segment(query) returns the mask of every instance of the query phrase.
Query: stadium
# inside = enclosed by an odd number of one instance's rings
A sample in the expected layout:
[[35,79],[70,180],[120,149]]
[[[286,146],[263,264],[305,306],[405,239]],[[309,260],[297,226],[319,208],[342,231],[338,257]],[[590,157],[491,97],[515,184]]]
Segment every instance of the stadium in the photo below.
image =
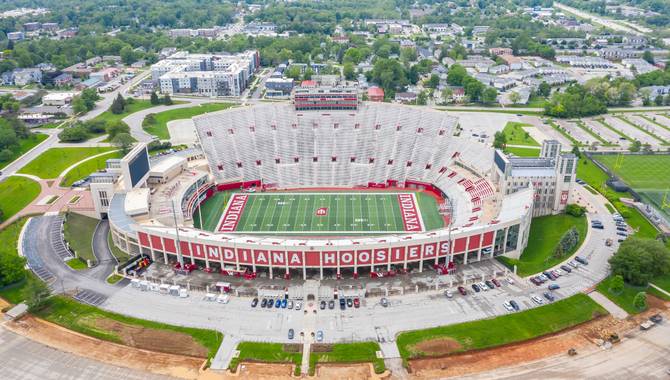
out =
[[526,246],[535,197],[532,185],[501,193],[500,178],[494,175],[498,151],[459,135],[458,120],[445,112],[392,104],[319,101],[300,106],[296,103],[267,103],[210,113],[193,118],[200,146],[176,154],[149,159],[145,144],[138,145],[122,159],[108,162],[108,171],[92,176],[91,191],[100,216],[109,218],[114,244],[128,254],[179,267],[200,268],[206,271],[249,278],[264,277],[285,279],[383,277],[414,271],[436,270],[446,274],[454,267],[503,255],[517,259]]

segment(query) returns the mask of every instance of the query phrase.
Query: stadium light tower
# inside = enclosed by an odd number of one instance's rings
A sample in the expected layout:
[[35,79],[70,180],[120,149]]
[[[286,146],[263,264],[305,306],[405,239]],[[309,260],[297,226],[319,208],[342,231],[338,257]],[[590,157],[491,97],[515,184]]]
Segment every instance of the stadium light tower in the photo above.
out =
[[178,262],[181,268],[183,268],[184,263],[183,261],[183,257],[180,246],[179,227],[177,221],[176,211],[175,206],[175,202],[173,198],[172,200],[172,210],[175,229],[176,235],[176,247]]

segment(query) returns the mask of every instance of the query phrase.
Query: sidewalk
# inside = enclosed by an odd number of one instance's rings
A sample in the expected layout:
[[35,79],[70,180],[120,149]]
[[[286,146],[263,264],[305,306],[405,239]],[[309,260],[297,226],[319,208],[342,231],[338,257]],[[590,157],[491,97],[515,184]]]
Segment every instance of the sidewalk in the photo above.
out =
[[628,317],[628,313],[606,297],[597,291],[593,291],[588,294],[589,297],[602,306],[613,316],[618,319],[622,320]]

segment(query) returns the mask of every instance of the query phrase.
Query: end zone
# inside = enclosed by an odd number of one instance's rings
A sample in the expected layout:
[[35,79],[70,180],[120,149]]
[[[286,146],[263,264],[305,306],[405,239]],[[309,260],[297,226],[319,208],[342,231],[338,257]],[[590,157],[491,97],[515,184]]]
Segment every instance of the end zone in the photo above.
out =
[[425,229],[419,208],[417,202],[416,197],[414,193],[399,193],[397,196],[402,218],[404,229],[407,232],[423,232]]
[[245,208],[249,195],[247,194],[237,193],[233,194],[222,215],[218,224],[218,232],[231,232],[235,231]]

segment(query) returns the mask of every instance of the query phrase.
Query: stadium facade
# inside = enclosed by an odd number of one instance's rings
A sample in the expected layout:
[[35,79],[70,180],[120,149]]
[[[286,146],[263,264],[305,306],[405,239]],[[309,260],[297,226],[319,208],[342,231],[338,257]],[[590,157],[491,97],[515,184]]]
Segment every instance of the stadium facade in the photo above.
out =
[[[271,103],[216,112],[194,118],[200,147],[148,160],[145,146],[140,145],[120,160],[110,160],[107,172],[94,176],[91,186],[97,211],[101,217],[109,217],[114,244],[132,256],[143,254],[165,263],[181,261],[224,272],[265,272],[271,277],[320,277],[333,275],[354,276],[405,269],[422,270],[489,259],[501,255],[518,258],[526,245],[536,196],[532,182],[503,193],[501,183],[494,181],[496,151],[483,144],[455,136],[457,120],[444,112],[382,103],[360,103],[357,110],[333,110],[301,111],[290,103]],[[445,227],[426,231],[361,236],[266,234],[248,234],[234,229],[212,232],[193,228],[193,216],[199,205],[220,191],[239,190],[242,186],[270,192],[326,188],[331,190],[398,189],[426,190],[445,200],[442,209],[447,214]]]

